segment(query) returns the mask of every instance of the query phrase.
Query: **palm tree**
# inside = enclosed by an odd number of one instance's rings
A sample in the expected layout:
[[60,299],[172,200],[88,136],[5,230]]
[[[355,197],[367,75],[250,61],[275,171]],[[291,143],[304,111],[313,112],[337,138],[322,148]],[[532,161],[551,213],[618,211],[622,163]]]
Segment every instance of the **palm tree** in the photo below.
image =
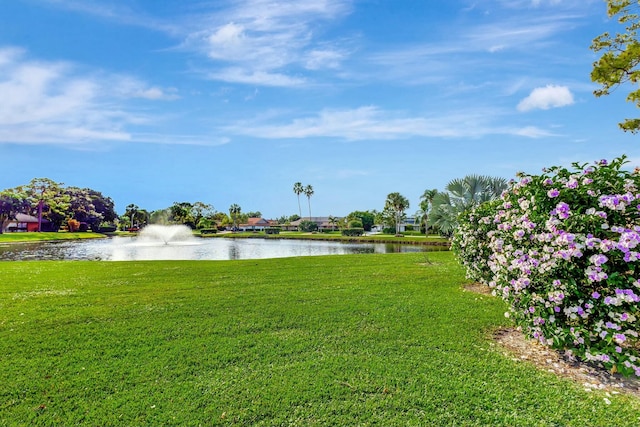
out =
[[428,224],[437,230],[443,236],[451,236],[457,225],[457,216],[461,211],[460,209],[464,210],[462,206],[457,204],[450,196],[450,194],[446,192],[439,192],[434,197],[432,204],[432,209],[428,218]]
[[447,184],[446,189],[453,196],[458,199],[458,202],[463,205],[465,210],[487,201],[499,198],[502,192],[507,188],[508,184],[507,180],[503,178],[478,175],[468,175],[463,178],[454,179]]
[[428,224],[437,227],[442,235],[450,236],[457,226],[457,219],[458,215],[482,203],[499,198],[503,191],[507,189],[509,183],[504,178],[479,175],[469,175],[462,178],[454,179],[447,184],[446,191],[436,194],[432,200],[432,206],[431,213],[428,219]]
[[332,225],[332,231],[335,231],[335,227],[339,220],[338,218],[330,215],[328,218],[328,223]]
[[304,188],[304,192],[307,198],[308,198],[309,214],[309,220],[311,220],[311,214],[310,199],[311,197],[314,193],[313,187],[310,185],[308,185]]
[[237,224],[236,225],[238,214],[239,216],[241,212],[241,208],[240,206],[236,204],[232,204],[229,209],[230,216],[232,221],[232,230],[235,231]]
[[425,190],[421,197],[420,210],[416,213],[416,217],[420,219],[420,224],[424,224],[425,228],[425,236],[428,236],[428,217],[433,205],[433,199],[438,193],[438,189],[432,189],[430,190]]
[[138,205],[132,204],[131,204],[126,207],[125,216],[129,216],[130,220],[130,226],[131,228],[135,227],[134,222],[137,213],[139,209]]
[[409,208],[409,203],[408,199],[397,192],[388,194],[385,204],[385,209],[389,209],[394,213],[395,219],[396,230],[396,234],[400,234],[400,222],[405,210]]
[[299,208],[299,214],[301,218],[302,216],[301,212],[300,197],[300,193],[301,195],[304,191],[304,188],[301,182],[296,182],[293,187],[293,192],[297,195]]

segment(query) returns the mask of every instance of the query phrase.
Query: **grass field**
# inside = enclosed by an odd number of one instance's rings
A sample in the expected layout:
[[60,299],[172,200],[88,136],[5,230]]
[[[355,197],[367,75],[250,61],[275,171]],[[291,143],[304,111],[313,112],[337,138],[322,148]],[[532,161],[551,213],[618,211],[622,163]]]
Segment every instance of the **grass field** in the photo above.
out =
[[0,234],[0,243],[32,242],[39,241],[73,240],[81,239],[100,238],[104,238],[106,235],[90,232],[20,232],[16,233],[4,233]]
[[0,425],[291,425],[308,426],[503,425],[634,426],[640,424],[640,400],[620,394],[610,396],[608,405],[602,392],[585,392],[581,386],[507,357],[492,344],[491,331],[508,323],[501,300],[462,291],[464,275],[449,252],[313,257],[251,261],[141,262],[1,262],[0,272]]

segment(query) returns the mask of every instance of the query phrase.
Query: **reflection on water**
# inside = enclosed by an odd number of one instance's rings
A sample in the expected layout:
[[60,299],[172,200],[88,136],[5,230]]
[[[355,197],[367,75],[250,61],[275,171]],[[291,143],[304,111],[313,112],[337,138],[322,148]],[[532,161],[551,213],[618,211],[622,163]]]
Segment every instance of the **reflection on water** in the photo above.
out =
[[0,245],[0,260],[102,260],[117,261],[140,260],[229,260],[291,257],[367,253],[418,252],[446,249],[441,247],[429,247],[414,245],[327,242],[327,241],[260,239],[226,239],[220,238],[196,239],[192,241],[163,243],[143,241],[133,237],[115,237],[108,239],[83,240],[77,241],[46,242]]

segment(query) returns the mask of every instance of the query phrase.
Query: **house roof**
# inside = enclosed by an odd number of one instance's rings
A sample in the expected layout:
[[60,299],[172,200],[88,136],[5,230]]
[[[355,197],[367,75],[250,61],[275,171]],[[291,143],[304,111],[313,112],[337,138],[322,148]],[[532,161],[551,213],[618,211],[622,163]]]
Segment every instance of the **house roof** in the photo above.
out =
[[[21,223],[38,223],[38,218],[33,216],[21,213],[19,213],[15,215],[15,221]],[[42,223],[46,223],[50,222],[46,219],[42,218]]]
[[247,223],[243,224],[240,224],[240,226],[268,226],[270,223],[266,220],[262,218],[249,218]]

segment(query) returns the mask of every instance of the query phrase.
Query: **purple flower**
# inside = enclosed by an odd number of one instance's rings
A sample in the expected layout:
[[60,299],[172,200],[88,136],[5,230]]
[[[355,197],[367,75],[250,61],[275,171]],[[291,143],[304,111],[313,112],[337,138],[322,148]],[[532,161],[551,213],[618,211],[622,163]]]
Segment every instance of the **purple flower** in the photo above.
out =
[[547,194],[550,198],[554,198],[558,196],[560,191],[554,188],[548,191]]
[[551,213],[556,215],[561,219],[565,219],[569,217],[570,213],[570,208],[568,204],[563,202],[561,202],[557,204],[556,209]]
[[615,334],[614,336],[614,340],[619,343],[626,341],[626,336],[623,334]]
[[561,311],[561,308],[557,306],[555,308],[554,306],[554,310],[557,314],[558,313]]
[[594,255],[589,258],[590,262],[594,264],[595,266],[599,267],[604,264],[608,261],[608,258],[603,254],[597,254],[595,255]]
[[595,299],[599,299],[601,295],[596,291],[595,291],[590,295]]

